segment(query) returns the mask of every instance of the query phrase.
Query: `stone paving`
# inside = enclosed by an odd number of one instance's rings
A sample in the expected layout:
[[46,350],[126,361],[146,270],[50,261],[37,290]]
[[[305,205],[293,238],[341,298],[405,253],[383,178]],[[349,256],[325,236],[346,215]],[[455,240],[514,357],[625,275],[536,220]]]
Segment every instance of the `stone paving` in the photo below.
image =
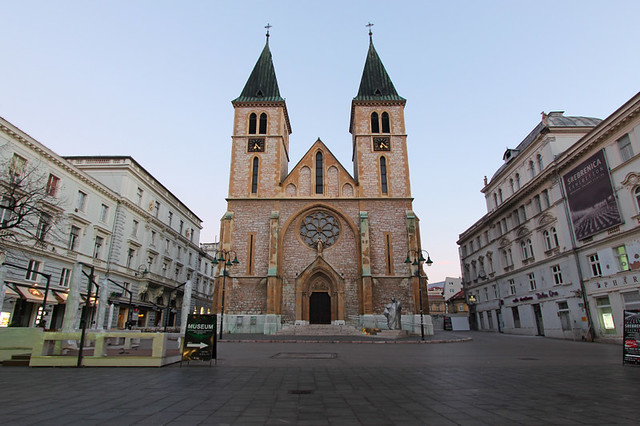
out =
[[4,385],[0,405],[0,424],[19,425],[179,425],[397,425],[638,424],[640,390],[640,368],[621,365],[621,349],[618,345],[577,342],[479,332],[459,332],[436,337],[473,338],[465,342],[434,344],[276,343],[248,338],[242,342],[223,341],[219,344],[217,365],[176,365],[159,369],[149,368],[40,368],[0,367],[0,382]]

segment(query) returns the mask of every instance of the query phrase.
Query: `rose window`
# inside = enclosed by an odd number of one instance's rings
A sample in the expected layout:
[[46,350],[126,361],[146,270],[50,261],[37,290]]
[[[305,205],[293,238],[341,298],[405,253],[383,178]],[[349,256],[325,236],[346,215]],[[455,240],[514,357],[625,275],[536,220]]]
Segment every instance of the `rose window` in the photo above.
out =
[[334,216],[322,211],[316,211],[305,217],[302,221],[300,227],[300,233],[301,237],[307,245],[314,247],[318,247],[318,241],[322,241],[322,247],[328,247],[334,244],[337,240],[340,234],[340,229],[339,222]]

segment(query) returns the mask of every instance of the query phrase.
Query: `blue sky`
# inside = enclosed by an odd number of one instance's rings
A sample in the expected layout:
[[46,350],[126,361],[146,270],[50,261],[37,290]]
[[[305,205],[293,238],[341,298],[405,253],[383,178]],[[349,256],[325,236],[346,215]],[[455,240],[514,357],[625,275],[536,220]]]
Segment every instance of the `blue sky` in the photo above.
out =
[[427,272],[432,282],[460,274],[456,242],[459,235],[487,211],[482,193],[483,176],[491,176],[500,165],[504,148],[516,146],[540,120],[540,111],[565,110],[566,114],[604,118],[640,90],[640,59],[637,30],[640,2],[634,1],[368,1],[269,1],[58,1],[0,1],[2,11],[0,77],[0,115],[62,155],[131,155],[205,221],[201,241],[213,241],[219,233],[219,221],[226,207],[233,110],[230,101],[240,93],[264,45],[265,24],[272,24],[270,44],[281,93],[286,99],[292,126],[290,169],[319,136],[351,172],[351,136],[348,131],[351,98],[356,96],[368,46],[367,22],[373,22],[374,44],[400,95],[407,99],[406,116],[414,208],[421,221],[422,241],[435,263]]

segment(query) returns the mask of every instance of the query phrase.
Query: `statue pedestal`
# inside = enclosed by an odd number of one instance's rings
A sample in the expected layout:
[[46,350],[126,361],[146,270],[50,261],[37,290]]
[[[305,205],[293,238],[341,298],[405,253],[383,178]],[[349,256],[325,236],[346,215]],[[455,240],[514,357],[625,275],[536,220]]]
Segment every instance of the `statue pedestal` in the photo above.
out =
[[407,330],[381,330],[381,331],[377,333],[376,337],[387,338],[396,339],[401,338],[408,337],[409,334]]
[[[423,315],[424,325],[424,331],[425,335],[430,336],[434,334],[432,319],[430,315]],[[413,315],[414,319],[412,333],[419,335],[421,334],[420,314]]]

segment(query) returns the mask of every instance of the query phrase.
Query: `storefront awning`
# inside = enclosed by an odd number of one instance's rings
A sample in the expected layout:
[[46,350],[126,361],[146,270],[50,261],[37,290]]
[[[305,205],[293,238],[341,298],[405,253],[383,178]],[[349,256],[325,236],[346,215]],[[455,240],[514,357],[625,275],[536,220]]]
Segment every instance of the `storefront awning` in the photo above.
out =
[[[18,298],[27,300],[28,302],[40,304],[43,303],[45,289],[39,286],[31,286],[19,283],[11,283],[7,282],[6,284],[7,294],[11,293],[15,294]],[[47,304],[52,305],[60,303],[53,290],[50,289],[47,295]]]

